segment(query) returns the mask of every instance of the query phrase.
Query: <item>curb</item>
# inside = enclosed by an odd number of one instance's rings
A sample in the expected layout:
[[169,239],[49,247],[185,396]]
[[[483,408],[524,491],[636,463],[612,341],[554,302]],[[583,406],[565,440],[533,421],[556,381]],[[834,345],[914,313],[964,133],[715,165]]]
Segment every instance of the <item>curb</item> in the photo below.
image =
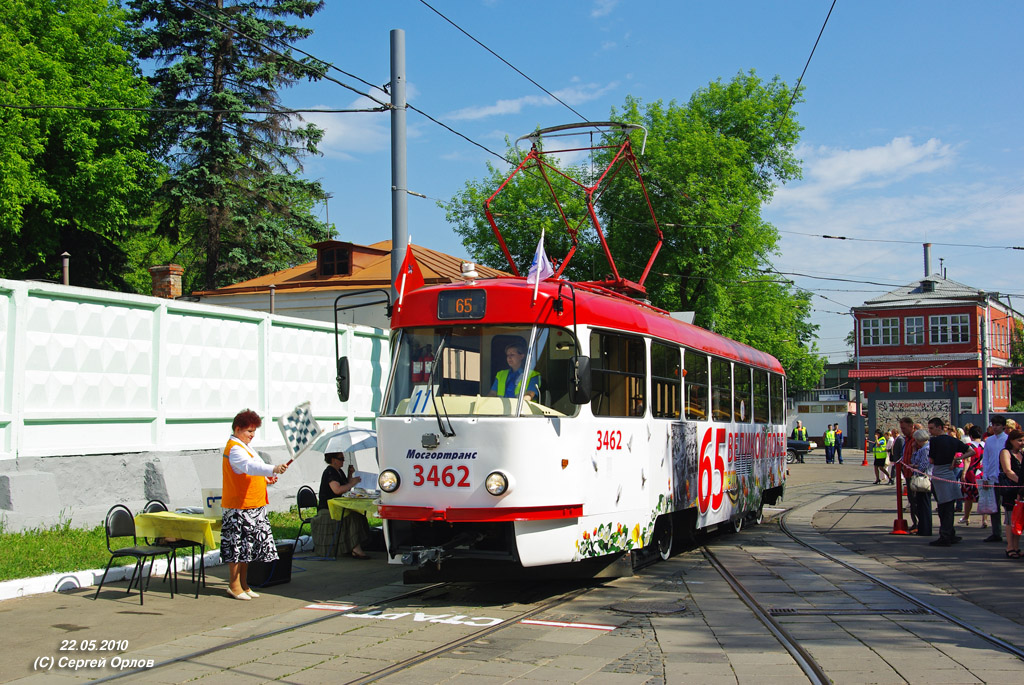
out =
[[[16,598],[51,592],[68,592],[98,585],[103,575],[104,568],[53,574],[37,577],[16,579],[0,582],[0,602]],[[130,565],[111,568],[104,583],[116,582],[130,578],[134,565]],[[221,565],[220,549],[208,551],[204,555],[204,567],[209,568]],[[192,567],[192,557],[176,557],[177,572],[190,572]],[[154,562],[150,573],[155,576],[164,574],[168,565],[165,559],[160,558]],[[311,537],[304,535],[299,540],[298,551],[306,551],[313,548]],[[288,539],[277,541],[281,543],[290,543],[295,541]]]

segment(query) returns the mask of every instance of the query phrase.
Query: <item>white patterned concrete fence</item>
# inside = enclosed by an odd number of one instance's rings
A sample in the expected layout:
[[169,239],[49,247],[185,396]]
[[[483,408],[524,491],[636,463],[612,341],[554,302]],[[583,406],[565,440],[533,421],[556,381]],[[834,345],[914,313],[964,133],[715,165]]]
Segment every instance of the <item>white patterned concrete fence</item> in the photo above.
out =
[[[285,453],[276,418],[308,400],[316,417],[324,428],[357,424],[372,429],[390,364],[386,331],[345,324],[339,337],[340,352],[351,360],[352,390],[349,402],[341,403],[336,394],[334,325],[226,307],[57,285],[0,280],[0,516],[9,530],[71,519],[74,525],[95,526],[113,503],[126,503],[134,510],[155,496],[173,507],[199,505],[201,487],[220,487],[220,455],[234,415],[247,406],[259,412],[264,422],[252,445],[277,462]],[[288,508],[298,487],[307,482],[317,488],[323,465],[315,455],[303,455],[273,489],[271,507]]]

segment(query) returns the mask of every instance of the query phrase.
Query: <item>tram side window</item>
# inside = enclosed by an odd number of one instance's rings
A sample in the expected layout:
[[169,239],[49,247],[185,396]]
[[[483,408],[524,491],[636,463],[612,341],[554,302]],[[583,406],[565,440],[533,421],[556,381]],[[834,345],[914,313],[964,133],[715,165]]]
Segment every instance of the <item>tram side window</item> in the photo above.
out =
[[708,391],[709,387],[708,356],[703,354],[689,350],[685,350],[684,355],[686,402],[686,418],[692,420],[708,420]]
[[754,388],[754,421],[757,423],[769,423],[769,391],[768,372],[760,369],[755,369],[753,374]]
[[771,421],[776,424],[786,424],[784,379],[780,374],[770,374],[770,399]]
[[681,360],[680,351],[678,347],[652,342],[651,349],[651,361],[652,395],[651,401],[652,415],[657,418],[679,418],[681,401]]
[[594,416],[644,416],[646,404],[645,390],[646,356],[643,338],[595,332],[591,336],[593,397],[591,406]]
[[752,419],[753,412],[752,407],[752,389],[751,376],[752,368],[737,364],[734,367],[734,393],[735,399],[734,403],[733,420],[736,422],[749,423]]
[[711,376],[712,420],[727,422],[732,419],[732,378],[730,362],[712,357],[711,364]]

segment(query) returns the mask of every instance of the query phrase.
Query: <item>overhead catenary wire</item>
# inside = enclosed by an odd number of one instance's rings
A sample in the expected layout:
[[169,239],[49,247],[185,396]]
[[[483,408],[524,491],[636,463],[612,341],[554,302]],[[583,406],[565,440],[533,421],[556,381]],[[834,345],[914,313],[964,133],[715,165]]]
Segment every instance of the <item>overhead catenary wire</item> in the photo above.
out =
[[826,239],[862,242],[918,245],[926,243],[936,246],[975,249],[998,250],[1024,250],[1024,246],[1015,246],[981,245],[958,243],[950,243],[930,241],[922,241],[895,239],[865,238],[843,236],[837,236],[826,234],[818,234],[789,230],[777,229],[779,233],[784,233],[796,235]]
[[833,0],[829,10],[803,68],[801,74],[796,83],[790,100],[782,116],[776,129],[777,134],[786,118],[799,93],[800,86],[823,34],[837,0]]
[[568,104],[536,81],[482,42],[424,0],[419,0],[423,5],[432,11],[477,44],[549,96],[568,109],[585,122],[590,123],[589,119]]
[[[514,166],[512,162],[505,157],[407,102],[406,107],[484,151]],[[303,64],[291,56],[275,51],[265,43],[236,29],[232,26],[211,17],[201,12],[185,0],[174,0],[179,4],[216,23],[246,39],[298,64]],[[277,42],[285,47],[326,65],[328,69],[333,69],[371,88],[378,89],[386,93],[386,86],[378,86],[356,75],[341,69],[332,63],[279,39]],[[370,99],[379,104],[385,109],[391,109],[391,102],[383,102],[350,86],[328,76],[324,73],[323,78]],[[224,13],[223,9],[210,5],[199,0],[195,0],[208,9]]]
[[[284,54],[266,43],[242,31],[232,24],[227,23],[197,9],[194,3],[183,0],[173,0],[178,4],[190,10],[196,14],[232,32],[256,45],[261,46],[279,57],[290,60],[307,68],[316,69],[312,65],[304,64],[290,55]],[[341,86],[359,95],[367,98],[386,108],[391,108],[390,104],[328,75],[324,70],[318,69],[322,78]],[[379,88],[379,87],[336,67],[332,64],[285,42],[278,40],[277,42],[288,48],[326,65],[372,88]],[[210,10],[226,14],[223,8],[213,6],[199,0],[194,1]]]
[[225,114],[288,114],[311,113],[373,113],[387,111],[385,107],[354,109],[276,109],[254,110],[226,109],[165,108],[129,107],[99,106],[64,105],[16,105],[0,103],[0,109],[31,110],[64,110],[98,112],[114,111],[184,114],[208,115]]

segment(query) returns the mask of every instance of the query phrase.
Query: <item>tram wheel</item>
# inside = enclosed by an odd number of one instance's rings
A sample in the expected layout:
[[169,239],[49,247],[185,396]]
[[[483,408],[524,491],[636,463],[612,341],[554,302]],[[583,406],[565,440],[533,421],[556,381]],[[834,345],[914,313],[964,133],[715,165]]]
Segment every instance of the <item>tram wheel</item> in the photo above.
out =
[[728,530],[733,533],[738,533],[742,531],[744,520],[744,515],[739,515],[732,518],[728,524]]
[[762,523],[764,518],[763,511],[764,505],[761,503],[755,513],[752,514],[751,521],[751,525],[758,525]]
[[663,561],[667,561],[672,555],[674,539],[674,528],[672,514],[667,514],[658,517],[655,524],[655,530],[653,536],[653,540],[659,555]]

